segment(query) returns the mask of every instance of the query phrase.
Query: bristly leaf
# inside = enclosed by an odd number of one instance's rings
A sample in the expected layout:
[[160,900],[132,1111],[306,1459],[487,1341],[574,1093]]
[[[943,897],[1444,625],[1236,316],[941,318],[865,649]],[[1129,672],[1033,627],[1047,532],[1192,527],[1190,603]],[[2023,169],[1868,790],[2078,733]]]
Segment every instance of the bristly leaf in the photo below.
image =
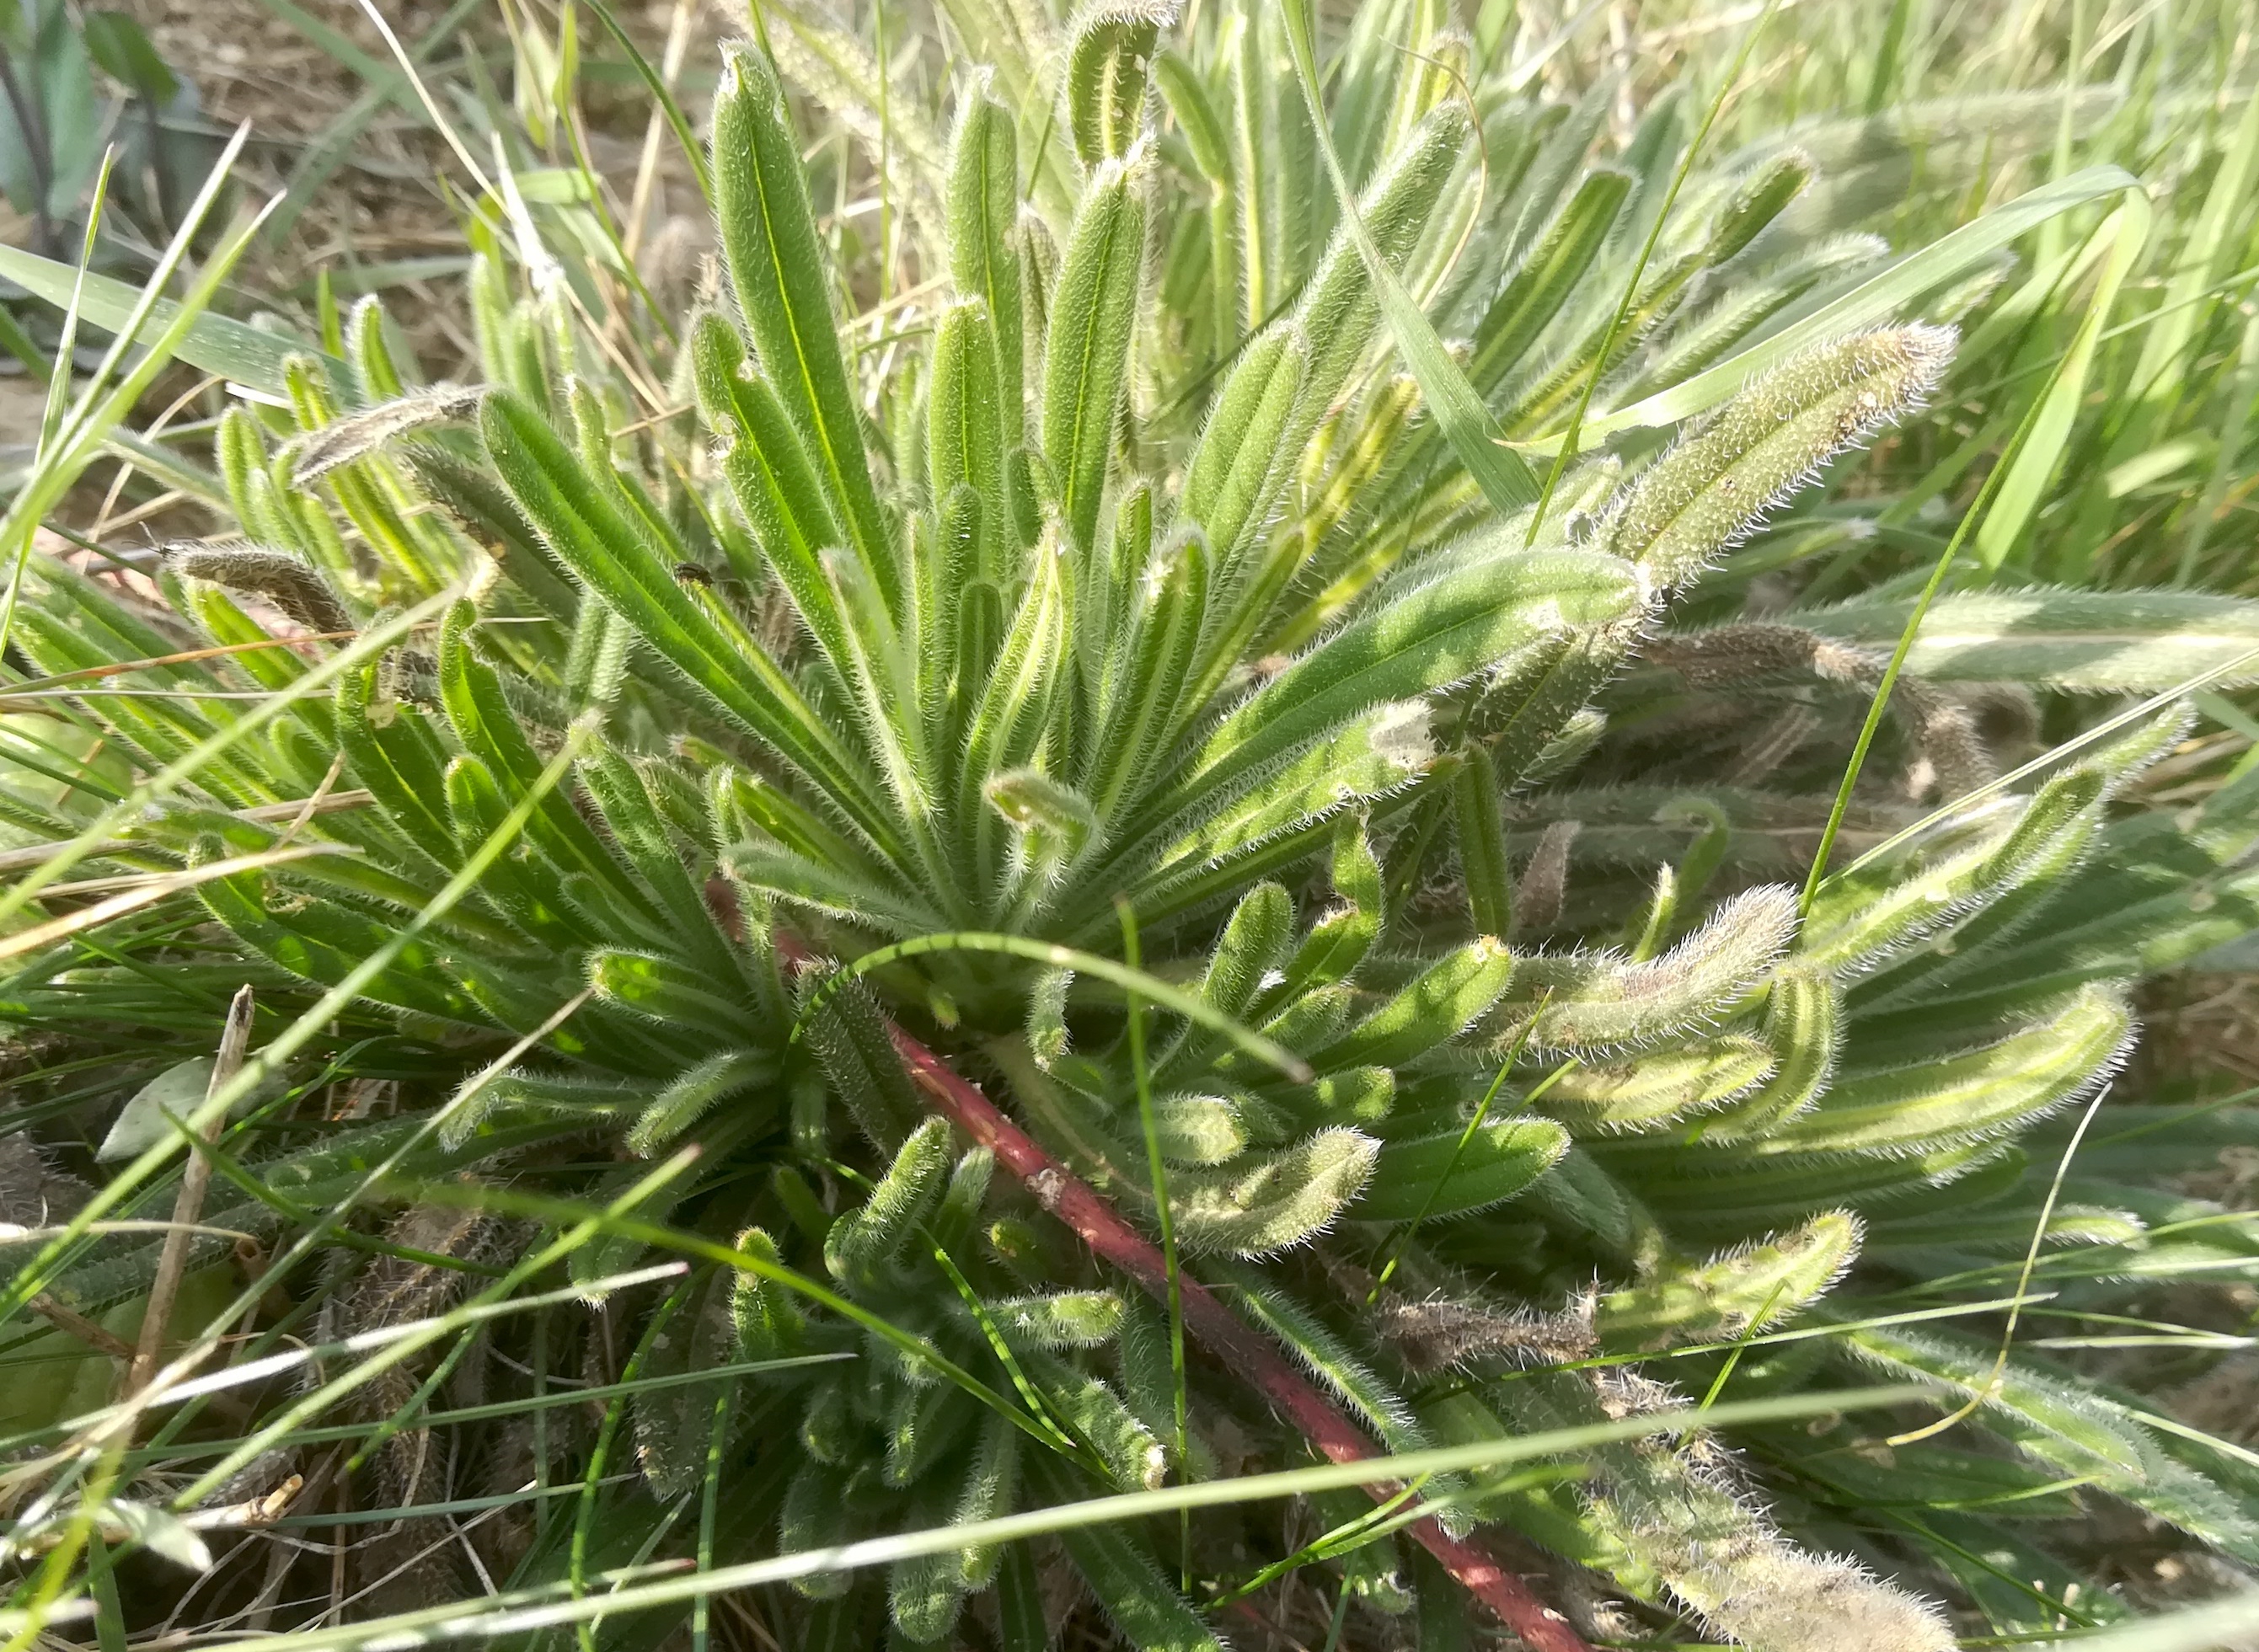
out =
[[1108,0],[1079,14],[1072,26],[1065,76],[1067,123],[1077,154],[1087,167],[1125,156],[1141,132],[1151,65],[1160,30],[1174,21],[1175,5],[1150,0],[1139,4]]
[[[1907,671],[1944,680],[2020,683],[2088,693],[2155,693],[2170,690],[2202,674],[2221,687],[2241,687],[2259,677],[2259,604],[2234,597],[2183,591],[2091,591],[2041,587],[2034,590],[1948,593],[1934,602],[1907,657]],[[1796,623],[1845,642],[1888,644],[1904,630],[1909,605],[1900,602],[1863,597],[1838,606],[1798,611]]]
[[1816,165],[1807,154],[1792,150],[1771,159],[1749,177],[1718,217],[1704,253],[1711,264],[1722,264],[1740,255],[1808,188],[1816,174]]
[[1675,1259],[1638,1286],[1605,1296],[1595,1306],[1595,1328],[1606,1345],[1621,1349],[1660,1349],[1674,1342],[1730,1340],[1764,1330],[1825,1292],[1844,1272],[1859,1252],[1863,1229],[1856,1216],[1829,1212],[1764,1243],[1738,1248],[1700,1263]]
[[597,490],[540,415],[507,393],[490,394],[481,409],[481,428],[489,452],[517,501],[557,558],[629,618],[641,635],[734,720],[824,783],[834,797],[849,805],[865,829],[884,832],[882,811],[859,765],[767,656],[739,648],[690,598],[617,509]]
[[1637,610],[1645,597],[1635,569],[1614,559],[1579,552],[1548,552],[1478,563],[1402,595],[1352,624],[1277,675],[1222,723],[1170,796],[1187,800],[1289,753],[1338,722],[1378,703],[1406,699],[1463,680],[1567,624],[1603,623]]
[[951,308],[941,319],[934,344],[927,420],[929,488],[944,508],[960,485],[972,488],[979,508],[976,550],[958,577],[961,580],[996,577],[1008,565],[1002,542],[1010,521],[1005,456],[1015,438],[1017,418],[1006,418],[1005,395],[1017,399],[1017,386],[999,381],[1001,335],[984,303],[969,301]]
[[1422,1136],[1392,1136],[1383,1145],[1365,1193],[1350,1213],[1357,1220],[1374,1221],[1446,1221],[1489,1207],[1517,1195],[1553,1166],[1568,1147],[1568,1134],[1551,1121],[1524,1117],[1488,1120],[1470,1136],[1457,1125]]
[[2115,993],[2092,988],[2070,1000],[2056,1014],[1996,1043],[1901,1069],[1842,1077],[1817,1106],[1774,1128],[1754,1150],[1761,1153],[1912,1153],[1997,1136],[2067,1102],[2108,1076],[2123,1058],[2132,1025],[2129,1009]]
[[1044,455],[1058,483],[1060,509],[1072,545],[1086,557],[1095,552],[1110,457],[1124,409],[1130,348],[1142,279],[1146,235],[1146,163],[1135,154],[1101,165],[1078,211],[1051,303],[1043,388]]
[[1695,576],[1783,498],[1808,481],[1828,459],[1919,405],[1942,376],[1956,339],[1948,330],[1918,326],[1867,333],[1814,351],[1753,381],[1711,422],[1643,471],[1607,526],[1606,542],[1610,551],[1650,570],[1659,584],[1678,585]]
[[738,303],[765,368],[808,446],[835,508],[897,616],[901,599],[889,530],[880,509],[864,455],[862,426],[839,345],[826,260],[817,236],[796,142],[787,124],[780,86],[762,56],[748,48],[730,49],[715,104],[715,167],[717,222]]
[[1527,960],[1517,976],[1516,1004],[1526,997],[1540,1001],[1530,1048],[1542,1050],[1597,1051],[1639,1048],[1701,1027],[1765,974],[1786,946],[1796,925],[1794,895],[1784,887],[1753,889],[1721,905],[1704,928],[1658,958],[1636,964],[1601,955],[1542,956]]
[[1507,990],[1517,965],[1502,943],[1480,939],[1440,959],[1342,1038],[1313,1053],[1311,1065],[1324,1072],[1359,1066],[1400,1066],[1428,1050],[1451,1041],[1488,1010]]
[[949,200],[951,274],[959,296],[985,305],[996,357],[995,381],[1007,451],[1020,445],[1024,436],[1023,327],[1021,263],[1013,237],[1020,200],[1016,142],[1011,113],[983,93],[967,98],[953,142]]

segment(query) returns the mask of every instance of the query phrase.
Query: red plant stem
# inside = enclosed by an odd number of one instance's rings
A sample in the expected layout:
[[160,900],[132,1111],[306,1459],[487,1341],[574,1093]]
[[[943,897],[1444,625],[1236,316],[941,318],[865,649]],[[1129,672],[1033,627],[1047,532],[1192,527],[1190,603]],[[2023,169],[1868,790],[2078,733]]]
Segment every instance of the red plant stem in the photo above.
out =
[[[1053,1158],[974,1086],[921,1043],[897,1027],[890,1029],[895,1047],[913,1077],[940,1112],[973,1141],[991,1150],[998,1163],[1025,1186],[1044,1208],[1071,1228],[1090,1250],[1131,1277],[1155,1299],[1166,1302],[1169,1284],[1163,1255],[1091,1187]],[[1179,1275],[1185,1326],[1217,1359],[1262,1392],[1327,1458],[1337,1463],[1369,1460],[1381,1455],[1361,1430],[1301,1374],[1275,1348],[1197,1281]],[[1548,1606],[1483,1549],[1452,1537],[1431,1517],[1406,1528],[1461,1584],[1536,1652],[1593,1652],[1560,1613]],[[1366,1488],[1376,1501],[1385,1501],[1402,1488],[1376,1482]]]

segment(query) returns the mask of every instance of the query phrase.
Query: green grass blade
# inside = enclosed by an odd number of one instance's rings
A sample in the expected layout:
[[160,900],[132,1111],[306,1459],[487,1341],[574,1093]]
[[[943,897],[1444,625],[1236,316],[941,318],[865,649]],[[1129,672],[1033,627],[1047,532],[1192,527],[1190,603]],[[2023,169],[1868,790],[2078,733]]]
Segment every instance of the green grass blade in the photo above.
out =
[[2001,483],[1974,539],[1977,559],[1988,570],[1997,572],[2017,546],[2062,462],[2081,406],[2099,335],[2121,287],[2149,240],[2152,213],[2146,196],[2137,189],[2127,192],[2118,210],[2093,233],[2110,247],[2102,271],[2070,349],[2043,390],[2037,417],[2021,436]]
[[[285,390],[283,366],[291,357],[316,353],[288,336],[261,331],[224,316],[203,314],[191,319],[175,353],[192,367],[279,397]],[[59,307],[68,305],[81,279],[75,268],[17,247],[0,246],[0,274]],[[79,303],[82,313],[95,324],[113,331],[125,329],[143,296],[140,291],[112,278],[88,272]],[[322,352],[317,355],[335,392],[350,404],[355,396],[348,365],[340,359]],[[160,328],[169,326],[182,312],[179,304],[160,298],[149,307],[149,316]]]
[[1401,1481],[1578,1454],[1604,1444],[1749,1423],[1792,1421],[1930,1398],[1929,1391],[1917,1385],[1826,1392],[1721,1404],[1699,1417],[1689,1411],[1652,1413],[1611,1422],[1496,1439],[1472,1444],[1101,1498],[980,1521],[866,1540],[688,1575],[604,1574],[590,1581],[620,1585],[603,1596],[573,1602],[562,1583],[501,1593],[483,1599],[474,1615],[453,1602],[372,1621],[271,1635],[254,1643],[265,1652],[355,1652],[412,1638],[417,1642],[444,1624],[453,1637],[493,1640],[632,1611],[683,1605],[702,1596],[844,1570],[884,1565],[905,1557],[1109,1526],[1186,1508],[1216,1507],[1357,1485]]
[[1366,266],[1399,347],[1455,452],[1499,516],[1505,516],[1538,499],[1539,487],[1526,462],[1505,445],[1504,437],[1463,371],[1454,363],[1422,310],[1375,245],[1358,212],[1354,192],[1343,170],[1323,108],[1308,0],[1279,0],[1287,40],[1315,130],[1316,143],[1334,186],[1345,224]]
[[[2043,222],[2111,195],[2139,189],[2137,181],[2118,166],[2095,166],[2039,188],[1942,237],[1814,313],[1685,381],[1624,408],[1587,420],[1578,440],[1586,448],[1622,431],[1672,425],[1718,405],[1739,390],[1749,378],[1821,342],[1898,316],[1920,299],[1982,267],[1998,253]],[[1562,438],[1549,436],[1520,445],[1527,452],[1551,456],[1562,447]]]

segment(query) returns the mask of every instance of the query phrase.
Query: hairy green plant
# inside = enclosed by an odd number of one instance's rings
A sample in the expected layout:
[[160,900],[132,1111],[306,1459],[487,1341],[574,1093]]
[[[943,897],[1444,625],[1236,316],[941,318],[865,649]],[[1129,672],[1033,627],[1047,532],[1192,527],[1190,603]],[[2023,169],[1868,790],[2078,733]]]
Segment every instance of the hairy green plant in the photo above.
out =
[[[1807,899],[1796,890],[1903,612],[1885,597],[1768,616],[1702,610],[1703,575],[1792,494],[1936,392],[1954,347],[1958,253],[1863,297],[1887,254],[1823,202],[1821,153],[1692,154],[1672,103],[1604,145],[1607,96],[1549,102],[1436,5],[1372,7],[1326,54],[1329,112],[1297,66],[1299,11],[1099,7],[1068,23],[963,0],[951,25],[996,59],[937,137],[873,66],[796,14],[723,62],[709,167],[724,267],[652,382],[597,329],[504,179],[470,284],[481,386],[429,385],[367,303],[216,428],[227,534],[174,545],[141,588],[31,557],[12,606],[11,724],[0,814],[16,846],[4,1014],[32,1046],[27,1127],[174,1065],[248,979],[267,1052],[187,1122],[220,1180],[203,1221],[260,1250],[239,1298],[180,1316],[253,1334],[212,1376],[19,1411],[25,1506],[10,1552],[53,1545],[25,1610],[51,1612],[82,1551],[98,1598],[111,1526],[162,1499],[181,1527],[269,1493],[239,1477],[319,1442],[314,1415],[381,1378],[352,1472],[474,1365],[533,1421],[490,1446],[510,1577],[609,1645],[666,1631],[602,1608],[645,1565],[963,1526],[977,1542],[811,1570],[762,1606],[802,1645],[1044,1643],[1040,1578],[1072,1574],[1130,1644],[1217,1646],[1221,1601],[1307,1564],[1443,1646],[1464,1584],[1549,1652],[1686,1618],[1758,1652],[1929,1652],[1955,1630],[1933,1593],[2010,1634],[2042,1620],[1970,1584],[1964,1558],[2006,1530],[1992,1496],[2113,1497],[2248,1563],[2250,1467],[2150,1406],[2013,1348],[2029,1281],[2097,1315],[2121,1278],[2248,1277],[2247,1232],[2111,1161],[2059,1169],[2131,1042],[2135,981],[2259,925],[2259,780],[2241,777],[2184,810],[2143,807],[2154,766],[2188,751],[2179,691],[2253,623],[2223,598],[1989,595],[1941,603]],[[1062,1527],[1057,1549],[988,1541],[987,1521],[1094,1493],[1614,1423],[1592,1455],[1316,1500],[1314,1544],[1253,1513]],[[27,1230],[9,1307],[48,1316],[0,1357],[52,1357],[54,1336],[146,1299],[163,1243],[130,1225],[167,1211],[167,1142],[62,1200],[35,1153],[3,1218]],[[933,284],[913,325],[842,318],[842,286],[776,64],[829,99],[880,95],[852,126],[908,174],[908,253]],[[1942,1401],[1956,1432],[1909,1470],[1974,1485],[1942,1524],[1870,1518],[1869,1466],[1932,1414],[1854,1391],[1878,1368]],[[1814,1463],[1777,1426],[1707,1433],[1685,1396],[1728,1389],[1845,1412]],[[2140,689],[2156,701],[2100,720],[2035,761],[2038,689]],[[2098,1127],[2203,1155],[2259,1123],[2111,1103]],[[1482,1547],[1502,1527],[1584,1570],[1549,1616]],[[445,1246],[353,1217],[410,1199],[516,1218]],[[353,1358],[296,1395],[256,1388],[289,1336]],[[410,1270],[414,1290],[353,1286],[356,1248]],[[127,1449],[136,1408],[181,1402],[154,1456]],[[1540,477],[1598,407],[1616,438]],[[569,1337],[593,1397],[555,1418]],[[2098,639],[2070,656],[2016,644],[2035,625]],[[1798,349],[1772,344],[1815,316],[1845,322]],[[165,1449],[219,1462],[158,1484]],[[359,1644],[382,1619],[288,1642]],[[220,1234],[189,1260],[228,1284]]]

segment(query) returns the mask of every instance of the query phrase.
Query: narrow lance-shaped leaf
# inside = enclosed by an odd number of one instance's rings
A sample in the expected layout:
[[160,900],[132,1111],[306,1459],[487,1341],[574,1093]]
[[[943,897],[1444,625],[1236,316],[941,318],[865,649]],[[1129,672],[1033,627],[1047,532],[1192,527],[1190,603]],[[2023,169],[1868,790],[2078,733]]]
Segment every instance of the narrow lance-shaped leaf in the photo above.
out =
[[844,1280],[867,1278],[901,1256],[916,1237],[916,1228],[941,1194],[951,1158],[950,1129],[944,1120],[929,1118],[903,1143],[887,1171],[858,1208],[834,1221],[824,1243],[825,1264],[835,1278]]
[[[1136,1542],[1126,1526],[1083,1526],[1060,1534],[1061,1544],[1106,1613],[1132,1643],[1147,1652],[1228,1652],[1224,1644],[1161,1573],[1150,1556]],[[1059,1463],[1041,1463],[1038,1478],[1051,1500],[1066,1501],[1088,1496],[1089,1489]]]
[[1565,1067],[1546,1092],[1543,1106],[1582,1136],[1644,1129],[1689,1113],[1700,1113],[1743,1095],[1773,1074],[1778,1065],[1769,1044],[1744,1035],[1726,1033],[1676,1048],[1656,1050],[1620,1064],[1582,1064]]
[[[1305,548],[1297,537],[1287,537],[1258,574],[1244,577],[1231,565],[1261,543],[1260,532],[1327,415],[1339,401],[1370,345],[1380,312],[1372,276],[1345,227],[1322,257],[1292,314],[1243,352],[1205,427],[1187,479],[1183,509],[1207,527],[1219,562],[1219,583],[1234,585],[1237,613],[1205,651],[1200,683],[1203,696],[1259,627]],[[1383,256],[1400,261],[1419,243],[1466,142],[1466,124],[1455,104],[1435,111],[1369,187],[1360,208],[1368,241]]]
[[1317,917],[1286,968],[1287,989],[1301,993],[1346,979],[1353,972],[1377,936],[1383,919],[1384,887],[1379,866],[1372,851],[1363,818],[1347,812],[1338,818],[1330,865],[1331,882],[1339,904]]
[[[1018,611],[1001,645],[966,730],[959,804],[961,819],[980,819],[985,828],[992,819],[980,794],[991,776],[1026,765],[1040,744],[1052,695],[1062,689],[1065,625],[1062,553],[1047,541],[1037,550]],[[993,855],[986,857],[975,887],[992,887],[996,864]],[[979,611],[969,602],[964,611],[968,616]]]
[[1543,956],[1527,959],[1517,976],[1514,1005],[1530,998],[1543,1000],[1529,1041],[1532,1050],[1605,1050],[1655,1043],[1700,1026],[1771,968],[1795,929],[1795,894],[1784,887],[1769,886],[1748,891],[1722,904],[1705,926],[1660,958],[1634,964],[1606,954]]
[[1077,154],[1087,167],[1124,156],[1140,134],[1151,65],[1160,28],[1173,20],[1175,7],[1163,0],[1109,0],[1079,15],[1068,49],[1065,76],[1068,125]]
[[1641,607],[1645,595],[1635,570],[1614,559],[1581,552],[1540,552],[1478,564],[1416,589],[1359,619],[1279,673],[1221,723],[1171,795],[1188,797],[1286,754],[1336,723],[1378,702],[1407,699],[1464,679],[1566,624],[1602,623],[1621,617]]
[[1863,1231],[1856,1217],[1831,1211],[1766,1243],[1735,1249],[1700,1263],[1675,1258],[1635,1286],[1607,1294],[1596,1305],[1595,1328],[1610,1348],[1654,1349],[1678,1342],[1733,1339],[1767,1328],[1826,1292],[1857,1257]]
[[1018,209],[1017,146],[1011,114],[990,97],[976,95],[967,99],[953,142],[949,199],[951,276],[960,296],[986,304],[996,356],[995,381],[1007,451],[1024,440],[1023,328],[1021,264],[1014,237]]
[[1569,1148],[1568,1132],[1551,1120],[1511,1117],[1488,1120],[1470,1136],[1461,1123],[1418,1136],[1392,1136],[1382,1147],[1365,1195],[1350,1213],[1356,1220],[1395,1222],[1453,1219],[1496,1205],[1520,1193],[1550,1169]]
[[1106,685],[1089,750],[1089,794],[1100,821],[1111,821],[1117,806],[1137,794],[1178,711],[1208,605],[1208,546],[1195,532],[1173,544],[1149,579],[1145,598],[1130,620],[1130,644],[1116,650],[1116,677]]
[[1615,553],[1650,569],[1659,583],[1675,585],[1691,579],[1730,545],[1768,509],[1806,481],[1826,459],[1917,405],[1942,376],[1955,338],[1949,331],[1916,326],[1862,335],[1818,350],[1752,382],[1714,420],[1665,453],[1639,475],[1608,523],[1607,545]]
[[1503,939],[1511,932],[1513,877],[1507,858],[1498,779],[1487,751],[1478,744],[1461,754],[1461,765],[1452,780],[1452,800],[1462,879],[1465,887],[1470,915],[1479,934]]
[[[1198,823],[1158,854],[1155,869],[1165,872],[1194,863],[1210,872],[1276,837],[1288,837],[1343,809],[1402,793],[1436,759],[1428,706],[1414,700],[1375,708],[1247,787],[1209,797],[1194,815]],[[1133,840],[1122,858],[1133,865],[1150,840]]]
[[722,438],[721,464],[736,499],[773,569],[784,584],[799,614],[836,667],[844,670],[849,652],[843,619],[819,565],[822,550],[839,543],[839,532],[804,446],[766,375],[746,361],[736,331],[720,315],[709,313],[695,323],[690,341],[695,382],[705,423]]
[[1733,1142],[1761,1136],[1811,1108],[1832,1079],[1843,1037],[1842,989],[1829,975],[1791,965],[1778,972],[1770,986],[1763,1036],[1773,1057],[1773,1070],[1753,1091],[1700,1125],[1697,1133],[1704,1141]]
[[1468,376],[1479,388],[1492,388],[1520,361],[1553,317],[1573,301],[1580,283],[1607,239],[1633,182],[1628,173],[1607,167],[1588,174],[1542,240],[1503,286],[1477,325]]
[[2022,808],[1977,805],[1958,833],[1948,820],[1939,850],[1926,853],[1918,846],[1908,864],[1892,861],[1840,874],[1822,886],[1799,942],[1799,959],[1806,967],[1840,972],[1868,968],[1940,927],[1999,899],[2034,876],[2063,872],[2092,837],[2108,782],[2099,769],[2083,765],[2051,778]]
[[1058,482],[1060,506],[1071,542],[1084,557],[1094,552],[1112,447],[1122,416],[1144,258],[1146,217],[1144,163],[1134,157],[1127,162],[1109,160],[1099,168],[1079,209],[1051,303],[1044,383],[1044,454]]
[[1484,937],[1440,958],[1343,1038],[1312,1054],[1312,1066],[1324,1072],[1358,1066],[1400,1065],[1456,1037],[1493,1005],[1507,990],[1516,964],[1501,942]]
[[891,538],[871,481],[857,402],[842,354],[831,302],[829,261],[816,231],[803,171],[775,75],[759,53],[742,47],[729,50],[715,104],[714,144],[717,223],[742,313],[783,405],[801,431],[839,516],[898,618],[902,598]]
[[958,486],[971,486],[980,503],[978,553],[965,578],[995,577],[1009,566],[1002,545],[1009,518],[1004,459],[1009,441],[997,374],[999,336],[983,304],[969,302],[953,307],[944,314],[933,344],[927,416],[929,488],[936,501],[946,502]]
[[1814,1107],[1777,1128],[1753,1148],[1758,1153],[1904,1153],[1987,1139],[2035,1119],[2106,1079],[2125,1054],[2133,1024],[2128,1008],[2117,993],[2098,986],[2083,991],[2051,1015],[1992,1043],[1913,1066],[1843,1079]]
[[1188,469],[1180,507],[1185,516],[1206,530],[1210,545],[1222,548],[1229,562],[1243,547],[1243,541],[1260,529],[1260,510],[1268,499],[1273,474],[1291,466],[1294,456],[1283,449],[1293,416],[1301,402],[1308,351],[1298,327],[1284,323],[1249,343],[1223,388]]
[[1237,1018],[1246,1016],[1265,988],[1266,981],[1286,955],[1293,921],[1293,902],[1286,889],[1275,882],[1257,883],[1239,901],[1212,951],[1201,986],[1201,996],[1222,1014]]
[[659,566],[635,530],[592,485],[541,415],[508,393],[495,393],[481,409],[481,428],[488,449],[516,501],[558,559],[631,620],[642,637],[733,719],[826,788],[835,802],[881,844],[889,839],[883,812],[860,765],[773,661],[758,649],[748,652],[730,641],[682,591],[671,571]]
[[[495,670],[477,657],[469,637],[477,615],[466,601],[452,606],[441,626],[438,671],[441,698],[458,737],[500,780],[521,793],[531,791],[544,766],[504,696]],[[659,911],[646,893],[630,878],[609,848],[565,795],[552,790],[543,796],[526,829],[529,837],[566,876],[583,875],[609,892],[629,911],[642,918],[656,919]]]

